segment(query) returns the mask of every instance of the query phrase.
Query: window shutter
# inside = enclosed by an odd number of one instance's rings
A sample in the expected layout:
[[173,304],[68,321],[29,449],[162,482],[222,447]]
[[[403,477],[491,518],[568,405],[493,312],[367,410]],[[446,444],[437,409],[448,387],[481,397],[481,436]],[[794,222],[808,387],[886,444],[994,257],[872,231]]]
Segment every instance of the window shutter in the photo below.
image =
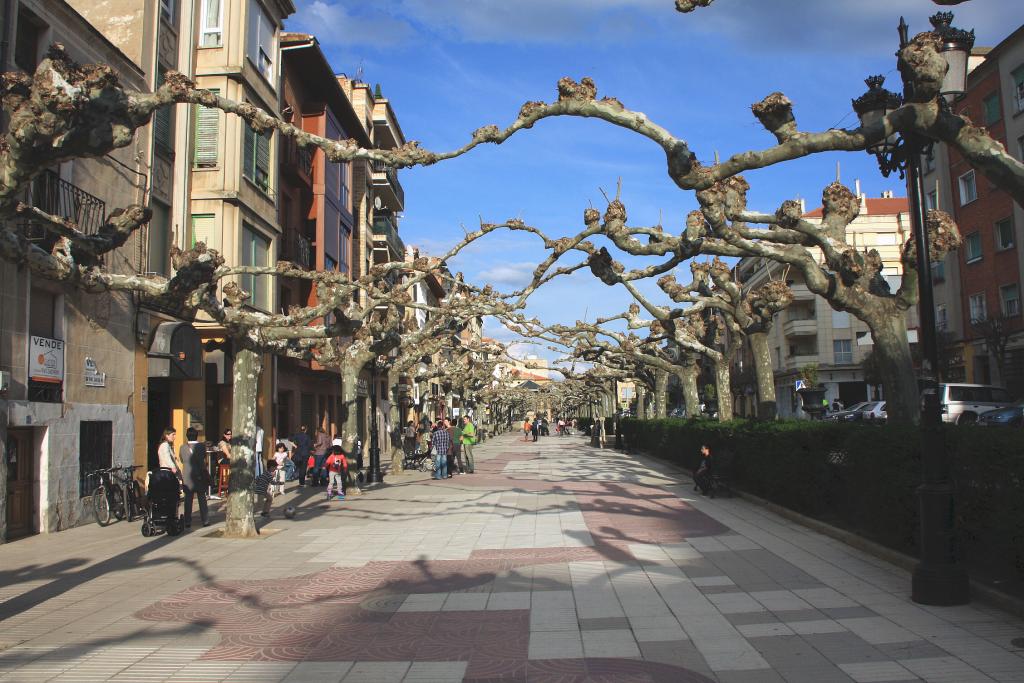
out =
[[251,180],[255,180],[255,158],[256,134],[248,124],[243,124],[244,128],[243,155],[243,175]]
[[[195,136],[195,152],[194,165],[198,168],[209,168],[218,166],[219,124],[220,110],[197,105]],[[216,95],[220,91],[213,90]]]
[[191,246],[195,246],[198,242],[203,242],[208,248],[219,249],[219,240],[217,240],[215,218],[215,214],[192,214],[192,233]]
[[[171,151],[171,123],[172,109],[173,105],[169,106],[164,106],[156,110],[152,117],[154,142],[157,148],[163,151]],[[165,81],[165,73],[161,70],[158,76],[157,83],[157,87],[162,86]]]
[[256,140],[256,156],[255,160],[256,170],[255,178],[258,185],[265,189],[269,186],[270,152],[270,134],[259,135]]

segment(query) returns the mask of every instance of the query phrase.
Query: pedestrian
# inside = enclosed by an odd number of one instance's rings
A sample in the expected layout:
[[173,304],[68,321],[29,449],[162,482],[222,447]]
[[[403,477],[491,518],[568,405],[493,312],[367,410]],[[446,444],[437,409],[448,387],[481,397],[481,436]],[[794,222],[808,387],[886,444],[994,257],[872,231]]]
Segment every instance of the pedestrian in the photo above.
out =
[[321,427],[317,429],[316,437],[313,446],[313,454],[315,458],[313,486],[325,486],[327,481],[327,474],[324,465],[331,443],[326,431]]
[[702,495],[707,495],[712,489],[712,485],[713,461],[710,447],[706,444],[702,444],[700,451],[701,461],[693,476],[695,484],[695,489],[700,491]]
[[[231,459],[231,443],[233,436],[232,428],[226,428],[222,434],[222,438],[218,443],[211,455],[211,493],[209,498],[213,500],[222,500],[219,494],[221,465],[225,465],[229,466]],[[212,493],[212,485],[215,480],[218,485],[218,493]]]
[[451,438],[448,431],[440,426],[440,421],[438,424],[439,428],[433,433],[432,444],[435,454],[435,470],[433,476],[434,479],[441,480],[448,478],[448,456],[451,446]]
[[277,470],[274,481],[275,485],[275,494],[283,495],[284,491],[284,484],[287,480],[287,474],[288,466],[291,462],[287,449],[284,443],[279,442],[275,449],[274,459],[278,464]]
[[523,441],[528,441],[532,430],[532,426],[530,421],[527,417],[523,424],[524,437]]
[[566,424],[564,418],[559,418],[557,422],[557,432],[559,436],[565,436],[565,430]]
[[462,424],[461,420],[456,419],[449,427],[449,433],[452,438],[452,444],[449,459],[449,479],[454,473],[463,474],[465,470],[462,460],[461,453],[462,449],[461,444]]
[[531,426],[532,438],[533,442],[537,442],[540,431],[540,419],[536,417]]
[[477,441],[477,433],[476,428],[469,415],[463,416],[463,424],[461,433],[462,451],[462,459],[466,466],[466,470],[470,474],[475,473],[475,461],[473,451],[473,447]]
[[345,500],[345,483],[348,467],[348,463],[341,446],[331,445],[328,456],[325,462],[325,467],[329,474],[329,481],[327,487],[327,500],[331,500],[332,497],[336,495],[339,501]]
[[833,412],[838,412],[842,411],[844,406],[840,400],[837,398],[833,400],[831,408]]
[[254,480],[254,492],[259,495],[263,496],[263,504],[261,514],[262,517],[269,517],[274,495],[272,484],[277,468],[277,461],[272,459],[266,462],[266,471]]
[[291,439],[295,444],[295,450],[293,456],[298,472],[299,484],[299,488],[304,488],[308,469],[308,462],[311,454],[312,442],[308,434],[306,425],[300,425],[299,432],[292,436]]
[[179,448],[179,459],[182,465],[182,483],[185,495],[184,504],[184,527],[191,528],[193,500],[197,498],[201,522],[204,527],[210,525],[208,512],[207,495],[209,483],[209,475],[205,447],[200,445],[198,441],[198,431],[190,427],[186,432],[186,442]]
[[255,465],[254,476],[262,475],[263,468],[264,438],[264,431],[261,426],[257,425],[256,429],[255,444]]
[[159,468],[171,470],[178,479],[181,480],[181,473],[179,465],[174,452],[173,445],[176,435],[176,430],[173,428],[168,428],[163,432],[163,436],[157,450]]
[[413,420],[409,420],[403,431],[404,451],[407,458],[412,456],[415,453],[417,437],[417,431]]

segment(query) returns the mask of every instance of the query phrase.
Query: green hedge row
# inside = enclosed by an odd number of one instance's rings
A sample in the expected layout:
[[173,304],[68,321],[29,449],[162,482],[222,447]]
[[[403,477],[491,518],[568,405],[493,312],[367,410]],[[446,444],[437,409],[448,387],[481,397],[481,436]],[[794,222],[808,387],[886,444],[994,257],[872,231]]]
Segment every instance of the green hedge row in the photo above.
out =
[[[916,490],[921,481],[921,431],[913,426],[848,424],[804,421],[751,422],[740,420],[722,423],[703,420],[666,419],[652,420],[623,419],[622,429],[627,448],[641,450],[691,470],[698,464],[700,446],[706,443],[729,464],[730,477],[736,488],[851,531],[895,549],[912,554],[917,553],[918,508]],[[975,573],[1002,582],[1003,588],[1024,592],[1024,431],[1017,429],[944,426],[943,433],[953,475],[957,532],[962,556]]]

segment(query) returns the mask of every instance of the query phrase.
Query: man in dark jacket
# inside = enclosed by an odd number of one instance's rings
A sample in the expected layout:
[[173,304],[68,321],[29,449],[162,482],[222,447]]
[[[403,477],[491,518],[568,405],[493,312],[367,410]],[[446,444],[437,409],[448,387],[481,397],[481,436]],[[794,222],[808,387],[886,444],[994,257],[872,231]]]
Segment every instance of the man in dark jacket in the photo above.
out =
[[209,485],[209,472],[207,466],[207,456],[205,447],[198,442],[198,433],[196,429],[190,427],[186,432],[187,442],[181,445],[179,449],[179,459],[181,464],[182,484],[185,496],[184,507],[185,528],[190,528],[193,508],[193,498],[197,496],[200,515],[203,526],[209,526],[208,506],[206,497]]
[[298,432],[289,438],[295,445],[295,452],[293,455],[293,460],[295,464],[300,488],[304,487],[307,473],[307,466],[312,446],[312,440],[308,434],[306,425],[301,425]]

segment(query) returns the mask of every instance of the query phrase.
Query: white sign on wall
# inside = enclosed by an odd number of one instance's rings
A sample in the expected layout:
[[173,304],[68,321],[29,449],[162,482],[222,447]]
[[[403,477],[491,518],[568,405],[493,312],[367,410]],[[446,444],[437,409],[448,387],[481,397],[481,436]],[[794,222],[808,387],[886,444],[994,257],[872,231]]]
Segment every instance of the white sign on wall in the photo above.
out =
[[94,359],[86,357],[84,362],[85,370],[84,374],[85,386],[94,387],[104,387],[106,384],[106,373],[99,371]]
[[29,379],[39,382],[61,383],[63,379],[65,341],[34,336],[29,337]]

